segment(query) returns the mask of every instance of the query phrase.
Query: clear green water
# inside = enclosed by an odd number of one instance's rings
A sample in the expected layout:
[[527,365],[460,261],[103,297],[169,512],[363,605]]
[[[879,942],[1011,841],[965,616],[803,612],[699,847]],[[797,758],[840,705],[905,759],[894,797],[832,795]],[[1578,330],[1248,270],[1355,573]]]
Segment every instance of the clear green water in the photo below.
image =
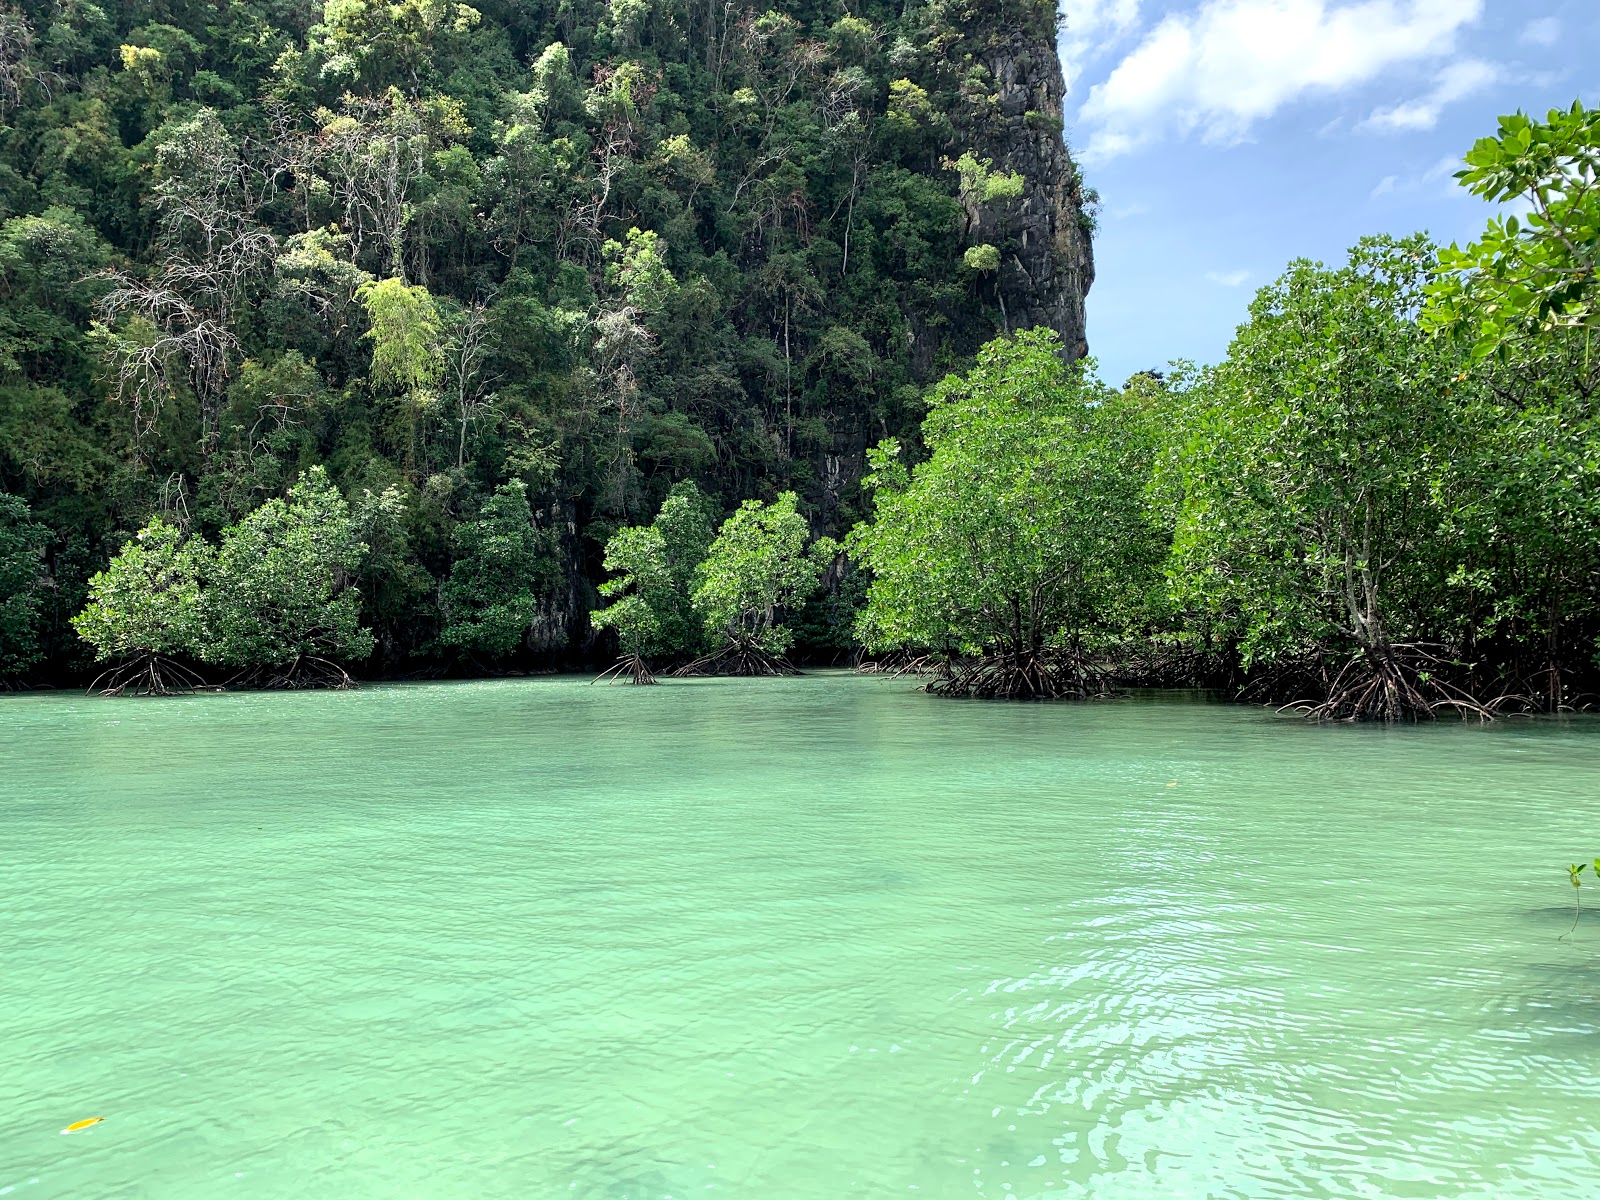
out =
[[[1551,1197],[1583,1194],[1600,1173],[1600,917],[1564,944],[1567,858],[1600,849],[1600,723],[1402,730],[1311,728],[1252,709],[1169,700],[1086,705],[994,706],[931,701],[896,681],[814,675],[794,681],[704,682],[639,690],[562,679],[374,688],[347,695],[239,695],[152,702],[26,696],[0,700],[0,1193],[23,1200],[278,1198],[794,1198]],[[59,1129],[90,1115],[106,1123],[68,1138]]]

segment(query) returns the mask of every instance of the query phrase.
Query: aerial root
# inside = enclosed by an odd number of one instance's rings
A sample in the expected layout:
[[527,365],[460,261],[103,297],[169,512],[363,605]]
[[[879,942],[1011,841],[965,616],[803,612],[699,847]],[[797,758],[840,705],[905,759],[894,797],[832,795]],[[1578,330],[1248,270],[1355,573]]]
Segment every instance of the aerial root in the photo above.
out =
[[135,656],[118,664],[97,677],[88,689],[89,693],[108,697],[129,694],[136,696],[165,696],[189,694],[208,686],[197,672],[174,660],[155,653],[148,653]]
[[624,679],[631,684],[640,686],[655,685],[658,681],[649,669],[644,659],[638,654],[622,655],[612,666],[597,676],[593,683],[604,681],[614,683]]
[[1117,682],[1130,686],[1153,687],[1193,687],[1208,679],[1215,680],[1219,672],[1216,655],[1186,643],[1177,643],[1151,638],[1138,640],[1124,646],[1108,665]]
[[[1440,713],[1450,711],[1486,722],[1527,705],[1530,698],[1509,692],[1483,701],[1448,676],[1460,667],[1422,643],[1367,648],[1349,656],[1329,680],[1320,664],[1309,679],[1302,672],[1295,688],[1310,690],[1322,679],[1323,700],[1297,699],[1281,706],[1278,711],[1296,713],[1317,721],[1401,723],[1435,719]],[[1258,686],[1266,692],[1283,685],[1298,673],[1291,667]]]
[[1022,655],[990,655],[941,664],[922,689],[930,694],[948,697],[988,699],[1081,699],[1105,693],[1100,674],[1078,657],[1060,654],[1026,654]]
[[894,678],[910,675],[923,675],[931,673],[938,669],[943,660],[935,655],[913,655],[900,650],[882,659],[867,660],[856,667],[857,674],[882,674]]
[[771,654],[751,642],[731,642],[725,646],[675,669],[670,673],[675,677],[712,676],[793,676],[802,673],[783,656]]
[[228,686],[265,690],[346,690],[356,687],[355,681],[343,667],[328,659],[312,655],[299,655],[288,663],[250,669],[229,681]]

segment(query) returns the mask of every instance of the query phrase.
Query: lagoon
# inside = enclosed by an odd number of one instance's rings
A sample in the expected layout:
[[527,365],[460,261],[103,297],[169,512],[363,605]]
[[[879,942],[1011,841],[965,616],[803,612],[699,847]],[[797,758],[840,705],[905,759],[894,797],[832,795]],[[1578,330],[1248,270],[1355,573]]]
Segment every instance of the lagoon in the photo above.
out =
[[[1600,917],[1573,924],[1564,864],[1600,851],[1600,720],[1388,728],[1320,727],[1182,693],[1083,704],[999,705],[931,700],[903,681],[824,672],[794,679],[673,681],[645,690],[565,678],[367,687],[352,693],[235,694],[117,702],[58,694],[0,699],[0,1194],[28,1200],[376,1197],[839,1200],[844,1197],[1149,1198],[1547,1197],[1580,1191],[1600,1173]],[[95,1115],[104,1123],[64,1138],[64,1125]]]

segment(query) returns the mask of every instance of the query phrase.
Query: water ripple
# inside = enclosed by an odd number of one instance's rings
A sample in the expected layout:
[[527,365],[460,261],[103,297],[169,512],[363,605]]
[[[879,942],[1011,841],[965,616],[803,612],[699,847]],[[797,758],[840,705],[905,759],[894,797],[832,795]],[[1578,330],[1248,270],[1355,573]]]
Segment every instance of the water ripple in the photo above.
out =
[[[1593,834],[1600,723],[1393,731],[1316,730],[1244,709],[1187,702],[1022,707],[939,704],[889,681],[825,677],[605,690],[563,679],[371,689],[347,696],[220,696],[148,705],[33,696],[0,701],[0,1047],[0,1194],[33,1200],[341,1197],[861,1197],[1328,1200],[1355,1197],[1545,1198],[1600,1168],[1600,920],[1564,944],[1560,865]],[[66,1139],[56,1131],[88,1114],[107,1122]]]

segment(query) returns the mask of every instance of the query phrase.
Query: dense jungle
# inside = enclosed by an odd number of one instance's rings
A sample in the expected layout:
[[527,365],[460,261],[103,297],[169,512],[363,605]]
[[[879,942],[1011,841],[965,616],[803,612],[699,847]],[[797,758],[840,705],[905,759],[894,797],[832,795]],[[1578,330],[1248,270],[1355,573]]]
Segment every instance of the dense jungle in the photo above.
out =
[[1467,154],[1460,182],[1489,202],[1480,241],[1442,249],[1423,236],[1367,238],[1341,264],[1295,263],[1259,294],[1223,363],[1162,367],[1113,386],[1098,380],[1083,335],[1096,201],[1064,144],[1056,9],[1040,3],[791,3],[772,9],[693,1],[123,3],[27,0],[0,5],[0,668],[8,687],[71,684],[145,693],[205,686],[338,686],[360,678],[509,673],[586,666],[641,684],[663,672],[762,674],[813,661],[913,672],[936,694],[1024,698],[1096,696],[1130,684],[1209,685],[1323,718],[1397,720],[1591,707],[1600,691],[1600,466],[1595,418],[1600,110],[1508,117]]
[[[584,619],[610,531],[657,508],[673,482],[694,478],[720,506],[795,489],[817,529],[846,530],[861,513],[858,480],[868,445],[915,429],[922,388],[1010,325],[1047,323],[1080,344],[1089,221],[1061,142],[1053,9],[1038,4],[752,8],[729,4],[87,3],[72,0],[0,7],[0,203],[4,315],[0,327],[0,483],[48,534],[27,632],[8,635],[7,673],[58,678],[86,669],[89,655],[66,621],[82,607],[88,579],[151,517],[211,537],[282,495],[310,466],[323,465],[346,498],[368,551],[352,571],[376,645],[365,671],[395,673],[425,665],[480,670],[554,663],[588,652]],[[502,517],[522,524],[511,595],[493,597],[484,531]],[[482,640],[462,613],[502,602],[526,616],[524,638]]]

